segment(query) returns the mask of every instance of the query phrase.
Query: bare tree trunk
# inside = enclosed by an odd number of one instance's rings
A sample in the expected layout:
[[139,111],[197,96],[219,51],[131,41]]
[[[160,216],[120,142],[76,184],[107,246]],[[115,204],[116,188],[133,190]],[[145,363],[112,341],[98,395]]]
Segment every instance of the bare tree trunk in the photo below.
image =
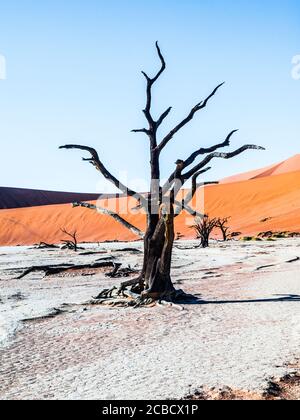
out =
[[229,229],[228,222],[230,218],[231,217],[227,217],[225,218],[218,218],[216,223],[216,227],[217,227],[221,230],[223,239],[223,241],[227,241],[227,240],[229,236]]
[[144,285],[145,289],[142,295],[155,299],[161,297],[170,295],[174,290],[170,275],[173,245],[175,236],[174,229],[174,215],[173,206],[171,206],[171,210],[159,218],[155,228],[154,233],[150,223],[149,230],[149,235],[146,235],[145,242],[144,278]]
[[204,235],[201,240],[201,244],[202,248],[206,248],[209,247],[209,237],[206,235]]
[[223,238],[223,241],[227,241],[227,231],[223,229],[221,229]]

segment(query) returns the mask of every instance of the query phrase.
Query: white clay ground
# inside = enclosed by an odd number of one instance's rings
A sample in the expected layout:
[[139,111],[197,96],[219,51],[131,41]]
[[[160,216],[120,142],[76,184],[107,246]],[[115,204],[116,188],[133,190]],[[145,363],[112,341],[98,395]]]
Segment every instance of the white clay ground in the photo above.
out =
[[[213,243],[210,249],[174,249],[172,278],[177,287],[202,299],[199,304],[185,305],[183,312],[175,308],[159,307],[133,309],[77,305],[86,302],[105,288],[117,284],[122,280],[106,278],[103,271],[92,276],[68,275],[44,278],[42,273],[33,273],[20,280],[14,280],[18,269],[40,264],[75,262],[92,262],[99,258],[111,255],[126,265],[141,267],[142,255],[128,252],[114,252],[114,249],[132,247],[142,249],[142,242],[84,245],[88,250],[108,252],[102,255],[78,256],[70,251],[52,250],[35,250],[27,248],[0,248],[0,399],[146,399],[181,398],[201,387],[218,387],[229,386],[235,389],[263,392],[270,377],[279,377],[292,370],[292,365],[300,358],[300,261],[286,262],[300,256],[300,239],[287,239],[274,242],[245,242]],[[66,312],[51,318],[38,318],[53,312],[53,308],[66,308]],[[196,242],[180,241],[178,247],[190,247]],[[257,267],[269,264],[277,265],[256,271]]]

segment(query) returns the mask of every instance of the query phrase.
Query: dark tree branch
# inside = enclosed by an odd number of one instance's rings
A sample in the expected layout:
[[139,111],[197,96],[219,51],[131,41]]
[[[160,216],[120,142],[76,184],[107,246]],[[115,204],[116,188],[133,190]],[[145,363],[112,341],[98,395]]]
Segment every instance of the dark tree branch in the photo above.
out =
[[[196,151],[189,156],[185,161],[182,161],[182,169],[184,169],[193,163],[198,156],[201,155],[214,152],[220,148],[230,146],[230,140],[233,134],[239,130],[233,130],[226,138],[224,142],[220,143],[208,148],[201,148]],[[176,176],[176,171],[174,171],[170,176],[168,180],[168,181],[163,188],[164,194],[167,190],[167,186],[168,184],[170,185]],[[209,168],[205,170],[208,170],[212,168]]]
[[78,248],[77,233],[76,229],[73,233],[69,232],[64,228],[65,229],[61,229],[62,233],[63,233],[73,239],[71,240],[61,240],[66,246],[67,248],[72,249],[76,252],[77,252]]
[[156,46],[157,52],[161,62],[161,67],[155,77],[151,78],[143,71],[142,70],[142,74],[145,76],[147,83],[147,97],[146,106],[144,110],[143,111],[147,120],[151,131],[154,127],[155,123],[153,119],[151,114],[152,96],[152,87],[153,85],[164,71],[166,67],[166,64],[163,56],[159,47],[158,42],[156,42]]
[[156,128],[157,128],[161,125],[164,120],[168,115],[172,109],[172,107],[169,107],[159,118],[156,123]]
[[218,218],[216,223],[216,227],[220,229],[222,233],[223,239],[224,241],[228,241],[227,240],[230,235],[229,236],[229,232],[230,226],[229,228],[228,224],[230,217],[226,217],[224,218]]
[[198,150],[191,154],[189,158],[185,160],[184,164],[184,168],[192,164],[199,155],[202,155],[215,152],[217,149],[225,147],[230,146],[230,140],[234,133],[235,133],[239,130],[233,130],[227,137],[224,142],[220,143],[208,148],[201,148]]
[[146,80],[151,82],[151,84],[154,84],[166,68],[166,64],[157,41],[155,45],[156,45],[157,52],[161,62],[161,67],[160,69],[154,78],[150,78],[143,70],[142,73],[145,76]]
[[[195,177],[196,175],[195,179],[193,176],[192,183],[192,188],[190,192],[185,199],[186,203],[189,203],[193,198],[198,188],[199,187],[211,185],[216,185],[220,183],[217,181],[208,181],[198,184],[197,183],[197,177],[199,176],[199,172],[194,175]],[[200,172],[201,174],[201,171]]]
[[[176,177],[176,173],[177,169],[176,169],[165,184],[162,189],[162,193],[165,194],[173,184],[174,180]],[[200,171],[199,172],[197,176],[197,177],[200,175],[205,173],[211,169],[211,167],[208,167]],[[181,175],[181,180],[183,186],[184,180]],[[184,163],[183,160],[182,162]]]
[[192,109],[187,117],[183,120],[173,129],[169,132],[169,133],[162,141],[158,147],[160,153],[163,149],[169,142],[178,131],[182,128],[189,122],[191,121],[196,113],[202,109],[205,108],[209,100],[215,95],[218,90],[224,83],[223,83],[219,85],[218,85],[207,98],[203,101],[199,103],[193,108]]
[[[177,186],[174,190],[175,197],[179,192],[182,187],[188,179],[189,179],[199,171],[198,176],[202,173],[201,169],[205,166],[214,158],[220,158],[229,159],[234,157],[240,154],[249,149],[261,150],[265,150],[263,147],[254,145],[245,145],[233,152],[227,153],[220,153],[216,152],[208,155],[197,165],[186,173],[181,175],[180,179],[180,183],[177,181]],[[176,169],[174,173],[175,174],[174,179],[176,182]],[[162,192],[165,193],[164,187]]]
[[192,178],[192,186],[190,194],[191,195],[186,198],[190,200],[187,202],[190,202],[193,198],[197,190],[197,179],[202,173],[202,171],[199,171],[195,173]]
[[[193,209],[189,206],[189,204],[192,200],[194,196],[196,193],[198,186],[200,187],[210,185],[220,184],[219,183],[218,181],[210,181],[202,183],[201,183],[197,185],[197,179],[202,173],[206,172],[206,170],[204,171],[200,171],[196,173],[193,177],[192,182],[192,187],[188,194],[186,196],[182,201],[181,206],[180,204],[176,199],[174,203],[178,206],[177,207],[175,212],[177,216],[180,208],[185,210],[190,214],[195,217],[203,217],[204,215]],[[177,189],[174,193],[178,193]]]
[[[144,72],[142,72],[145,77],[147,82],[146,95],[146,106],[143,111],[148,122],[149,126],[148,131],[148,135],[150,142],[150,155],[151,177],[151,183],[150,194],[148,202],[148,212],[151,212],[150,208],[154,204],[158,210],[160,202],[160,173],[159,154],[157,150],[157,122],[153,118],[151,114],[152,98],[152,86],[158,79],[164,71],[166,67],[166,63],[159,47],[158,42],[156,42],[156,48],[159,58],[161,62],[161,68],[153,78],[151,78]],[[170,111],[166,111],[160,118],[160,124]]]
[[210,219],[208,215],[206,215],[200,220],[196,220],[196,222],[194,226],[193,227],[195,230],[199,239],[201,239],[201,245],[204,249],[205,248],[209,246],[209,239],[210,235],[213,230],[217,225],[217,220],[216,218],[212,219]]
[[136,133],[144,133],[148,135],[149,135],[150,132],[148,132],[150,131],[144,128],[141,129],[135,129],[131,130],[131,132]]
[[[197,190],[198,185],[197,184],[197,179],[203,172],[204,171],[200,170],[193,175],[192,180],[191,198],[191,200],[194,196]],[[207,181],[203,183],[198,184],[201,186],[204,186],[216,184],[220,184],[219,183],[218,181]]]
[[144,233],[139,229],[124,219],[118,214],[112,211],[93,204],[82,202],[74,202],[76,203],[72,203],[73,207],[81,207],[97,211],[102,214],[104,214],[110,216],[115,220],[120,223],[129,230],[136,235],[142,238],[144,237]]
[[77,149],[86,151],[91,154],[91,158],[83,158],[83,161],[86,161],[92,164],[97,170],[101,172],[104,177],[119,189],[123,192],[123,193],[141,200],[141,202],[146,208],[147,204],[145,199],[141,195],[134,191],[130,189],[122,183],[108,171],[101,161],[97,152],[95,149],[87,146],[68,144],[70,145],[60,146],[59,149]]
[[185,203],[185,200],[182,200],[181,204],[179,201],[175,200],[174,203],[177,207],[175,209],[175,216],[173,217],[178,217],[180,214],[182,210],[184,210],[189,214],[194,217],[199,217],[201,218],[205,216],[201,213],[195,210],[188,205],[188,203]]
[[181,176],[185,179],[183,180],[187,180],[190,178],[198,171],[208,164],[213,158],[218,158],[229,159],[234,157],[244,152],[244,151],[252,149],[253,150],[266,150],[263,147],[255,145],[245,145],[240,148],[232,152],[228,153],[220,153],[218,152],[212,153],[205,157],[200,163],[184,174]]
[[[151,176],[151,180],[152,180],[150,192],[149,203],[152,202],[156,203],[157,206],[159,206],[159,191],[160,175],[159,154],[157,150],[157,136],[156,138],[158,123],[159,125],[171,110],[166,111],[159,119],[157,123],[154,119],[151,114],[152,98],[152,87],[153,85],[161,75],[164,71],[166,67],[166,63],[159,47],[158,42],[156,42],[156,47],[159,58],[161,62],[161,68],[153,78],[151,78],[144,72],[142,72],[145,77],[147,82],[146,95],[146,106],[143,111],[148,122],[149,126],[146,134],[148,135],[150,142],[150,154]],[[149,212],[149,205],[148,210]]]

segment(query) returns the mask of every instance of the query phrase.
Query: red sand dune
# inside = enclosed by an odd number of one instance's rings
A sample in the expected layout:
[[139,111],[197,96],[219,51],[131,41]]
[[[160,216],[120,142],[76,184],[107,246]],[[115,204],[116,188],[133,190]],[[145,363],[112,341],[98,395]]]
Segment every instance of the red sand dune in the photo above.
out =
[[274,164],[264,168],[248,172],[240,174],[225,178],[219,182],[221,183],[229,183],[248,180],[253,179],[264,177],[277,175],[285,173],[292,172],[300,170],[300,154],[298,154],[286,160],[276,164]]
[[[204,210],[211,216],[226,217],[230,216],[231,231],[240,231],[244,235],[253,235],[263,231],[274,230],[300,231],[300,162],[298,171],[284,173],[277,175],[258,177],[248,180],[205,187],[204,202]],[[77,229],[79,240],[83,242],[95,242],[109,240],[127,241],[137,239],[132,233],[108,216],[101,215],[88,209],[74,208],[67,204],[5,210],[0,210],[0,245],[30,245],[44,241],[50,243],[58,243],[64,236],[59,229],[64,228],[71,230]],[[194,238],[194,233],[190,226],[194,219],[183,212],[176,220],[176,232],[180,232],[187,238]],[[141,214],[130,214],[123,217],[142,229],[145,224],[145,217]],[[202,203],[203,190],[199,189],[195,199]],[[118,201],[119,205],[126,207],[127,197],[121,197]],[[106,199],[104,203],[111,203],[111,199]],[[133,208],[133,203],[128,207]],[[263,223],[263,219],[269,219]]]
[[270,177],[264,177],[251,180],[228,184],[222,184],[207,188],[205,196],[205,210],[212,216],[231,216],[231,223],[232,230],[242,232],[243,235],[253,235],[263,231],[287,231],[300,232],[300,171],[296,171]]

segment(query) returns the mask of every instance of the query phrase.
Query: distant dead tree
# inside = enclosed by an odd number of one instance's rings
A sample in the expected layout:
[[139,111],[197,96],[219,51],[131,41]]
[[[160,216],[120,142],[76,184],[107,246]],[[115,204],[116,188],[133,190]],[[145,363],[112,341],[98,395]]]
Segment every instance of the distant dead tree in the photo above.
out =
[[228,224],[230,217],[226,217],[224,218],[217,218],[216,227],[220,229],[222,233],[223,239],[225,241],[227,241],[231,235],[230,234],[229,232],[230,228],[228,225]]
[[68,248],[66,249],[74,250],[76,253],[78,250],[78,244],[77,235],[77,231],[72,232],[74,233],[68,232],[65,228],[60,231],[71,238],[71,240],[61,240],[62,244],[63,242],[64,244],[63,248]]
[[201,243],[201,247],[205,248],[210,246],[209,245],[209,239],[213,229],[217,227],[218,220],[219,219],[215,218],[210,219],[208,215],[203,216],[205,217],[195,219],[195,223],[193,226],[197,234],[197,238],[200,239]]
[[[139,236],[143,235],[144,245],[144,257],[143,266],[139,277],[131,281],[140,302],[163,299],[173,301],[182,297],[184,292],[175,290],[170,276],[172,253],[175,235],[174,230],[174,220],[183,209],[194,217],[200,215],[198,211],[189,207],[196,189],[182,203],[177,200],[178,194],[187,181],[193,178],[195,184],[196,178],[211,168],[207,166],[214,158],[230,159],[250,149],[259,150],[264,150],[261,146],[249,144],[245,145],[232,152],[224,153],[217,152],[217,150],[229,146],[231,137],[237,130],[230,131],[225,140],[210,147],[202,147],[198,149],[185,159],[177,159],[176,166],[165,183],[161,184],[160,158],[166,147],[178,132],[188,124],[198,112],[204,109],[224,83],[219,84],[206,98],[195,105],[189,112],[185,118],[160,140],[158,136],[159,129],[166,118],[170,114],[172,107],[167,108],[157,119],[152,114],[152,89],[154,85],[166,69],[166,63],[158,44],[156,42],[156,49],[161,65],[159,70],[153,78],[146,73],[142,72],[146,82],[146,104],[143,111],[148,127],[132,130],[135,133],[145,134],[149,140],[149,147],[151,182],[148,195],[140,194],[126,186],[107,169],[94,148],[83,145],[69,144],[59,148],[64,149],[78,149],[88,152],[90,157],[82,159],[93,165],[104,177],[125,194],[136,199],[137,205],[147,214],[147,227],[145,233],[141,233],[139,229],[120,217],[114,217],[121,223]],[[86,203],[80,203],[81,206],[102,212],[102,208],[93,206]],[[105,291],[101,294],[102,298],[111,297],[111,291]],[[196,158],[205,155],[201,161],[195,164]],[[116,152],[112,151],[112,160]],[[124,285],[121,288],[124,295]],[[109,212],[112,217],[115,213]],[[127,281],[126,286],[130,286]]]

